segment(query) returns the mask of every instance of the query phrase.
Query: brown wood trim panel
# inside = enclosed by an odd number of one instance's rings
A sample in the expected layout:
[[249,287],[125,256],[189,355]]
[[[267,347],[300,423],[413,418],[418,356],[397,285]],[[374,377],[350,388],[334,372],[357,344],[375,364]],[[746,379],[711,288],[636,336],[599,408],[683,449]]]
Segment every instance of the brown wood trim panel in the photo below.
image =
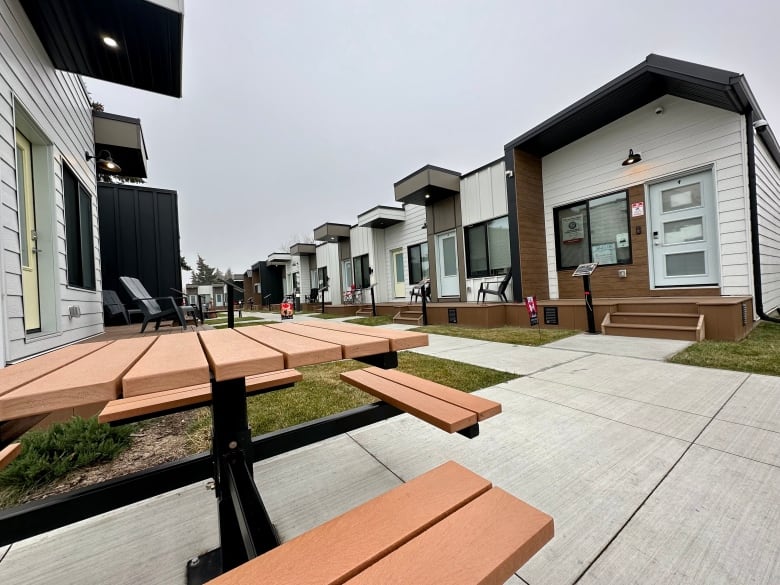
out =
[[520,272],[523,296],[535,296],[540,299],[549,298],[547,255],[544,214],[544,200],[541,158],[529,154],[515,149],[514,153],[518,235],[520,258]]

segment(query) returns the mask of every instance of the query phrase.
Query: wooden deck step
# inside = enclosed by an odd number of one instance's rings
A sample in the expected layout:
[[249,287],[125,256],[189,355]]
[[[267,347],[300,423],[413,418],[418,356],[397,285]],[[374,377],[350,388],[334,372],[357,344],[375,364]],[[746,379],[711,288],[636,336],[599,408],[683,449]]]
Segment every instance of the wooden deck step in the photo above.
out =
[[340,374],[342,380],[363,390],[406,412],[450,433],[461,431],[475,425],[480,421],[500,413],[502,408],[499,403],[402,372],[372,367]]
[[423,316],[421,311],[413,310],[402,310],[397,313],[393,318],[393,322],[397,323],[415,325],[421,325]]
[[611,315],[611,324],[627,324],[685,326],[697,326],[699,317],[699,313],[668,313],[620,312],[613,312]]
[[5,447],[0,450],[0,470],[1,470],[8,466],[21,452],[21,443],[11,443]]
[[[209,403],[211,399],[211,385],[207,383],[183,388],[123,398],[111,401],[103,408],[98,417],[99,422],[104,423],[128,422],[153,416],[160,416]],[[301,373],[293,369],[289,369],[246,377],[246,389],[248,393],[255,393],[264,390],[269,390],[300,381],[302,377]]]
[[602,323],[602,332],[607,335],[616,335],[621,336],[666,339],[671,339],[689,341],[701,341],[704,337],[703,327],[687,326],[656,325],[626,324]]
[[493,488],[490,482],[456,463],[450,461],[311,530],[211,581],[212,585],[235,585],[261,582],[267,585],[298,585],[302,583],[333,585],[346,582],[355,583],[469,583],[503,583],[529,558],[551,539],[554,531],[552,518],[497,488]]

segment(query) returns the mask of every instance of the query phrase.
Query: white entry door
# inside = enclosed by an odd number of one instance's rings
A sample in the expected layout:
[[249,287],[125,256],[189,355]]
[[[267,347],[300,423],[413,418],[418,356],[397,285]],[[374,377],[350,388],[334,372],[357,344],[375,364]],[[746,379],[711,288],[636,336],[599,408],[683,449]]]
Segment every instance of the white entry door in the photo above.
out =
[[683,177],[652,185],[649,190],[650,235],[653,283],[656,287],[719,285],[719,253],[717,220],[713,182],[711,171],[704,171]]
[[404,274],[404,258],[403,249],[400,249],[391,251],[392,259],[394,286],[394,297],[401,298],[406,296],[406,290]]
[[459,280],[457,256],[457,251],[456,232],[452,231],[436,235],[436,251],[438,297],[459,297]]

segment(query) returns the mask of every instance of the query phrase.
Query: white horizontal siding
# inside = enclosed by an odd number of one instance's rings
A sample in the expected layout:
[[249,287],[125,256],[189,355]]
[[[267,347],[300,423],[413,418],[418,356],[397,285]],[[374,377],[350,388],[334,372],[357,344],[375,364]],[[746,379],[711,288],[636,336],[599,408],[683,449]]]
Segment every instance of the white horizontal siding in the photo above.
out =
[[325,301],[335,304],[341,304],[342,296],[341,286],[340,267],[338,248],[338,243],[327,243],[318,246],[316,250],[317,267],[327,267],[329,282],[329,290],[324,293]]
[[[734,113],[671,96],[665,96],[543,158],[542,163],[545,205],[545,225],[548,259],[548,273],[551,299],[558,297],[553,216],[553,208],[607,193],[623,190],[630,186],[650,182],[679,173],[711,166],[714,172],[720,242],[728,242],[731,246],[720,254],[721,290],[726,295],[751,294],[749,233],[746,228],[748,224],[748,196],[744,130],[744,117]],[[627,167],[620,166],[630,147],[643,155],[642,163]],[[665,107],[662,115],[654,114],[657,105]]]
[[426,210],[425,206],[408,204],[404,206],[406,220],[385,229],[385,240],[384,245],[386,260],[377,289],[381,289],[381,298],[391,301],[396,300],[394,288],[393,267],[390,258],[390,254],[392,250],[402,249],[404,254],[404,281],[407,283],[405,297],[408,297],[412,285],[409,281],[408,260],[408,247],[422,243],[427,241],[427,231],[424,227],[426,220]]
[[[92,166],[84,160],[84,152],[94,149],[91,110],[80,79],[75,75],[53,69],[22,8],[16,0],[0,0],[0,186],[2,234],[2,277],[3,315],[2,324],[3,358],[12,360],[21,358],[91,336],[102,331],[102,305],[100,293],[69,288],[67,284],[64,218],[61,166],[65,161],[92,196],[93,226],[97,290],[101,287],[95,175]],[[54,320],[44,335],[25,337],[22,309],[15,161],[15,120],[22,113],[15,110],[17,106],[23,109],[49,145],[48,167],[42,170],[48,174],[49,185],[45,192],[36,192],[37,204],[51,206],[53,233],[44,235],[49,244],[41,258],[41,270],[50,270],[56,290],[42,291],[42,302],[46,294],[54,300]],[[68,305],[78,305],[83,316],[73,319],[68,317]]]
[[780,307],[780,170],[770,155],[760,138],[756,136],[755,143],[756,187],[758,214],[758,226],[761,273],[761,288],[764,312],[769,312]]

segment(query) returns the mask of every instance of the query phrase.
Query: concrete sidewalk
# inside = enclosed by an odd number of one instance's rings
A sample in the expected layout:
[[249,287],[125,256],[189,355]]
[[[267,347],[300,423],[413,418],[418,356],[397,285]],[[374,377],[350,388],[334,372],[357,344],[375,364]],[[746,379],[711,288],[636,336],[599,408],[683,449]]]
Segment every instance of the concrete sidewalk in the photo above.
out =
[[[445,434],[407,414],[255,465],[256,477],[270,514],[284,539],[288,539],[452,458],[555,517],[556,537],[509,582],[515,585],[664,583],[717,584],[780,584],[780,378],[677,365],[660,361],[681,346],[678,342],[580,335],[538,349],[431,335],[431,346],[414,351],[517,373],[525,376],[478,392],[503,404],[503,414],[482,423],[480,436],[472,440]],[[183,583],[185,560],[218,544],[214,493],[197,484],[0,550],[0,583],[11,585],[55,583]]]

